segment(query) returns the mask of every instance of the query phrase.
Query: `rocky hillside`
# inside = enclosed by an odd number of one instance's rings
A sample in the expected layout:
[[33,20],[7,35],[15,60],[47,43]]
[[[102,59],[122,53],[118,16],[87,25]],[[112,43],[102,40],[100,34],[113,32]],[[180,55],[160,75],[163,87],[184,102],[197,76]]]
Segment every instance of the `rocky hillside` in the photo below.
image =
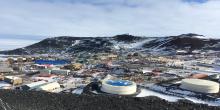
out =
[[3,110],[219,110],[220,108],[218,107],[214,107],[201,104],[197,104],[189,102],[190,101],[183,100],[176,102],[168,102],[157,97],[151,97],[137,98],[133,97],[111,96],[95,96],[83,95],[63,94],[47,93],[43,92],[25,91],[0,90],[0,109]]
[[188,50],[220,50],[220,39],[206,39],[205,36],[195,34],[191,34],[192,33],[188,34],[184,34],[177,36],[172,36],[166,37],[159,39],[152,40],[151,42],[145,44],[144,47],[147,48],[155,48],[153,49],[161,48],[172,49],[177,50],[175,49]]
[[215,50],[219,51],[220,49],[220,40],[218,39],[209,39],[204,36],[190,33],[191,34],[184,34],[176,36],[160,37],[144,37],[128,35],[128,34],[119,35],[111,37],[75,37],[65,36],[50,38],[45,39],[37,43],[23,48],[19,48],[14,50],[5,51],[1,51],[0,54],[46,54],[50,53],[61,54],[65,53],[69,54],[81,52],[107,52],[116,51],[120,49],[123,49],[128,51],[143,50],[143,51],[148,50],[148,51],[155,50],[172,51],[180,49],[183,50]]

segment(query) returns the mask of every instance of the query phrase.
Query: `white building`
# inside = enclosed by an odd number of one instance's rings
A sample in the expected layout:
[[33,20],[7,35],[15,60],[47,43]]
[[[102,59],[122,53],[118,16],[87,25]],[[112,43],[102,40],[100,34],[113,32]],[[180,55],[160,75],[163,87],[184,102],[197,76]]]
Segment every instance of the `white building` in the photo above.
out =
[[56,89],[60,89],[60,84],[56,82],[51,82],[53,83],[48,83],[39,87],[39,88],[36,89],[42,91],[52,92],[56,90]]
[[44,81],[37,81],[39,82],[34,82],[29,84],[25,84],[27,85],[22,86],[22,90],[31,90],[36,89],[42,85],[46,84],[48,82]]
[[59,70],[51,70],[52,75],[53,74],[62,75],[69,75],[70,74],[70,70],[65,70],[61,69]]

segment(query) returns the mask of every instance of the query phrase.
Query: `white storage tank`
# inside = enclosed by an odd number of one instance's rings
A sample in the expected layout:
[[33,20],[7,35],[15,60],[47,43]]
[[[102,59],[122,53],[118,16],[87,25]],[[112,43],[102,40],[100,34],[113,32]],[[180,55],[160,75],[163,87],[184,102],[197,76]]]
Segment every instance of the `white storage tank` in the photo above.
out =
[[124,80],[103,80],[101,90],[104,92],[113,94],[124,95],[130,95],[135,94],[137,90],[137,86],[135,82]]
[[218,93],[219,91],[219,83],[207,80],[197,79],[183,79],[181,83],[181,87],[180,85],[181,88],[197,92],[206,93]]

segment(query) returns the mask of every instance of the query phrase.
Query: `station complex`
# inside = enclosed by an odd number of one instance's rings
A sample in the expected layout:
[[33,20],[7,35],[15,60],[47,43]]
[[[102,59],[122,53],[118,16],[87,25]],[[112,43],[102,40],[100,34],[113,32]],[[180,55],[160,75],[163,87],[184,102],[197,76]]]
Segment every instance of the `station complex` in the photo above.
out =
[[99,53],[95,54],[82,54],[70,56],[65,58],[54,55],[17,56],[2,56],[0,63],[0,74],[1,72],[0,81],[0,89],[16,89],[28,91],[29,90],[42,91],[60,93],[85,94],[90,94],[97,95],[101,94],[110,95],[114,95],[137,96],[145,89],[163,94],[175,96],[175,95],[180,96],[180,95],[187,96],[189,92],[195,96],[200,95],[205,95],[205,98],[213,97],[217,99],[219,95],[220,61],[220,60],[216,55],[198,54],[189,55],[159,56],[137,53],[116,54],[110,53]]

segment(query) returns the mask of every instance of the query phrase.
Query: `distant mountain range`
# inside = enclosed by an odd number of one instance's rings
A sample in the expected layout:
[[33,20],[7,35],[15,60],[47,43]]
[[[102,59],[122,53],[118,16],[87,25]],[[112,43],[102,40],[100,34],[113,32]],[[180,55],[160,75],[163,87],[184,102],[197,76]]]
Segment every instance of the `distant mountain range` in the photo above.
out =
[[135,36],[126,34],[118,35],[111,37],[79,37],[63,36],[45,39],[39,42],[23,48],[20,48],[12,50],[5,51],[1,51],[0,54],[15,54],[19,55],[24,54],[22,55],[41,54],[72,54],[80,52],[88,52],[92,53],[103,52],[109,52],[122,50],[127,51],[139,51],[143,52],[156,51],[168,51],[185,50],[189,51],[198,50],[211,50],[220,51],[220,39],[211,39],[204,37],[206,36],[195,34],[190,33],[188,34],[184,34],[176,36],[160,37],[151,37]]

